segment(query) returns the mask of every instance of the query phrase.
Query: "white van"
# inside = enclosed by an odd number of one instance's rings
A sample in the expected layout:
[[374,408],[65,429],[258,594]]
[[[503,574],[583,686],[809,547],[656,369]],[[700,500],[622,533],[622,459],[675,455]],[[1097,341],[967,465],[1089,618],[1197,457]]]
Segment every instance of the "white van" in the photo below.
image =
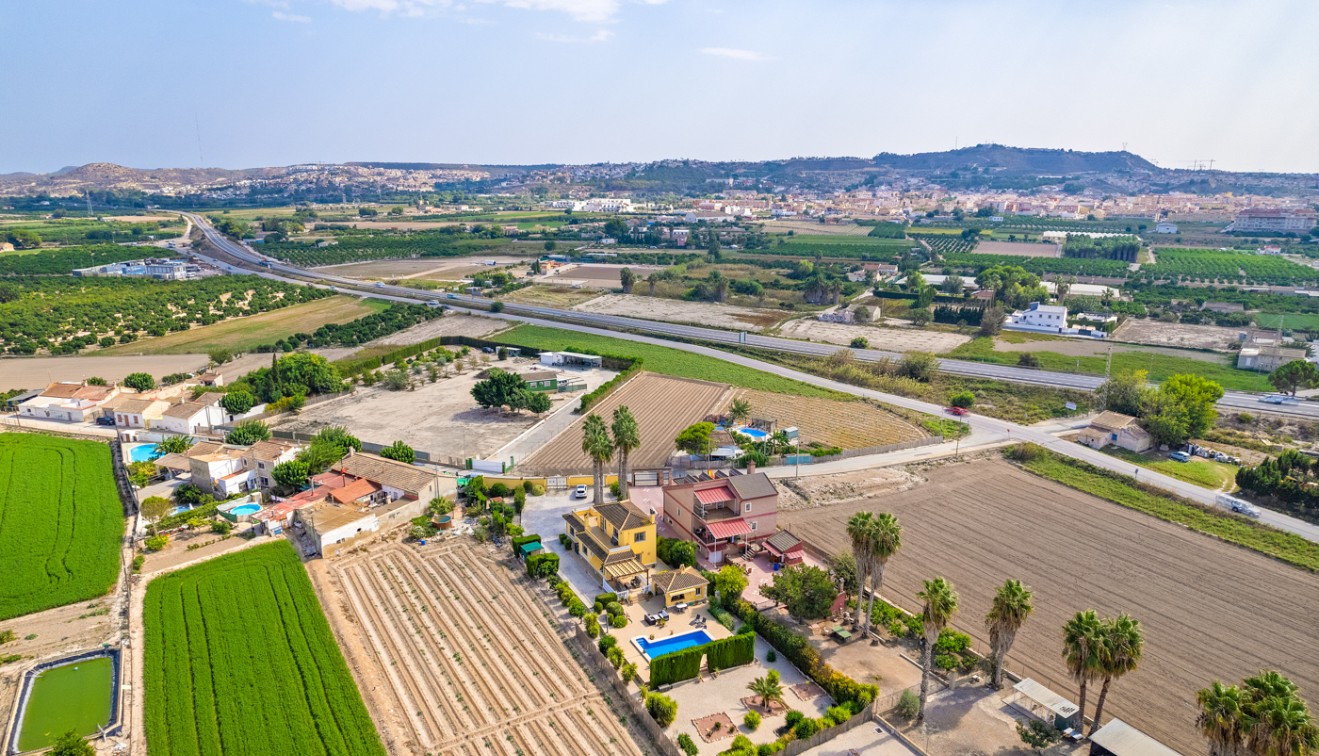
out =
[[1250,503],[1235,497],[1225,494],[1219,494],[1216,498],[1216,503],[1225,508],[1235,513],[1243,514],[1250,517],[1259,517],[1260,513],[1257,507]]

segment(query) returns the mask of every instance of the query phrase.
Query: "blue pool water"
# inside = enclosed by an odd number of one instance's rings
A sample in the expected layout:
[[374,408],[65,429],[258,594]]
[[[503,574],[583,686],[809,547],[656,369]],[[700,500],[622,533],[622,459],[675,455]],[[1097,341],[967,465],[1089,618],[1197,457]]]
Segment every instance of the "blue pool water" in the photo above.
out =
[[684,650],[709,643],[712,639],[703,629],[652,641],[642,637],[635,639],[637,644],[647,658],[652,660],[660,656]]
[[260,511],[261,505],[249,503],[238,506],[229,511],[236,516],[254,514]]
[[135,463],[139,462],[150,461],[162,456],[157,444],[142,444],[131,448],[129,452],[130,460]]
[[760,429],[747,427],[743,428],[740,428],[735,432],[757,440],[763,440],[767,438],[769,434],[765,431]]

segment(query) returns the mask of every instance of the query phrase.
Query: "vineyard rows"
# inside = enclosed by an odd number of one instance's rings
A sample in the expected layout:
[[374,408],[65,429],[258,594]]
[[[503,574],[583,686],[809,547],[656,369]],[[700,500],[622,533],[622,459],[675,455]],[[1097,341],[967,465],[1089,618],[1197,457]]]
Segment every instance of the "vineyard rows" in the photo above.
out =
[[[784,237],[781,244],[765,249],[754,250],[754,254],[763,254],[804,258],[819,257],[859,260],[886,260],[902,254],[919,245],[912,241],[865,237],[827,237],[829,241],[817,241],[811,238],[797,237]],[[849,241],[839,241],[843,238]]]
[[298,556],[288,542],[282,541],[245,550],[156,578],[148,586],[145,601],[145,678],[146,732],[151,752],[183,756],[240,753],[252,756],[294,754],[311,756],[385,753]]
[[1141,276],[1150,280],[1168,280],[1198,282],[1222,282],[1285,285],[1299,285],[1319,281],[1319,271],[1280,257],[1209,249],[1173,248],[1161,248],[1155,251],[1155,264],[1143,266]]
[[1048,274],[1121,278],[1128,276],[1128,264],[1122,261],[1102,259],[1027,257],[1021,256],[973,253],[973,254],[946,255],[943,264],[951,268],[966,269],[978,273],[986,268],[998,265],[1008,265],[1019,266],[1038,275]]
[[35,434],[0,433],[0,552],[3,556],[4,578],[0,586],[0,620],[102,596],[114,586],[119,568],[119,547],[124,528],[123,512],[113,478],[109,446],[100,442],[68,440]]
[[959,235],[947,234],[926,234],[912,233],[912,237],[928,244],[932,252],[940,255],[969,254],[976,246],[976,242],[963,238]]

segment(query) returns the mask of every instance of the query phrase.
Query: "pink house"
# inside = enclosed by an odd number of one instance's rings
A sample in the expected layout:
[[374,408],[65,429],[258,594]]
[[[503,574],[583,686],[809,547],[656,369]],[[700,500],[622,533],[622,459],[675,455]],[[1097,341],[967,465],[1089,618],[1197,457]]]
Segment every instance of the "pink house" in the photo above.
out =
[[737,553],[747,544],[759,542],[774,536],[776,529],[778,491],[764,472],[717,471],[680,478],[663,489],[663,508],[665,520],[682,538],[695,542],[699,556],[713,563],[722,563],[726,552]]

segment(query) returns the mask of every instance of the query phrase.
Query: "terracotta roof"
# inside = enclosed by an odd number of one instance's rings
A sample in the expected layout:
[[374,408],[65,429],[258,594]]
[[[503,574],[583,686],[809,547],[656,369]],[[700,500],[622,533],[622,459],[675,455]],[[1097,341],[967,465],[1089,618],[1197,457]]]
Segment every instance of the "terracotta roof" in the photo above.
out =
[[158,466],[173,470],[186,470],[190,469],[190,465],[189,458],[183,454],[175,453],[171,453],[162,456],[153,462]]
[[206,406],[199,403],[189,402],[185,402],[172,406],[163,413],[164,417],[183,419],[189,419],[206,409]]
[[708,585],[708,581],[702,576],[700,572],[689,566],[685,566],[679,569],[660,572],[655,575],[652,582],[656,591],[666,593],[687,590]]
[[609,565],[621,563],[636,557],[630,549],[623,549],[608,554],[601,562],[605,565]]
[[435,473],[404,463],[365,453],[355,453],[348,456],[335,465],[334,469],[357,477],[366,478],[382,485],[416,495],[435,480]]
[[278,441],[265,440],[257,442],[249,448],[248,453],[252,455],[254,459],[266,461],[273,461],[285,453],[293,449],[293,445]]
[[217,442],[207,441],[202,441],[195,444],[184,452],[184,456],[191,458],[206,455],[214,454],[223,448],[223,444]]
[[381,490],[380,486],[368,480],[359,478],[346,485],[331,492],[330,497],[340,503],[349,503],[370,495]]
[[627,501],[607,503],[594,507],[601,517],[620,531],[641,527],[649,522],[649,517],[634,505]]
[[802,541],[790,532],[786,530],[780,530],[764,542],[769,548],[781,554],[785,554],[795,548],[802,547]]
[[112,409],[116,412],[127,414],[140,414],[146,411],[159,400],[135,399],[134,398],[124,399],[121,396]]
[[1135,417],[1112,411],[1104,411],[1094,418],[1091,423],[1091,427],[1113,430],[1121,430],[1137,422]]
[[104,401],[117,391],[116,387],[108,386],[90,386],[79,383],[58,382],[50,384],[40,395],[51,398],[68,399],[76,399],[94,402]]
[[777,488],[764,472],[757,472],[752,474],[730,477],[729,482],[741,500],[752,499],[778,495]]
[[715,539],[729,539],[738,536],[742,536],[749,535],[752,531],[746,521],[740,518],[725,520],[714,522],[709,522],[706,527]]

